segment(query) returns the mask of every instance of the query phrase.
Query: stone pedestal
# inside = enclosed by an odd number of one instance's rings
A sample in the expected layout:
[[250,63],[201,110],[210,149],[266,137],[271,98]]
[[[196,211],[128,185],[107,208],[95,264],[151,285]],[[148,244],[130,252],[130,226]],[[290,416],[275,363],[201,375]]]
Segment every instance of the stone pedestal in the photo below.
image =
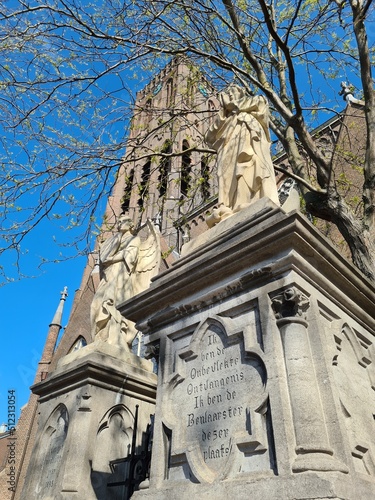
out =
[[122,499],[132,485],[123,481],[136,473],[124,459],[132,453],[136,454],[145,448],[150,417],[154,412],[156,388],[156,376],[152,371],[152,363],[100,341],[87,346],[61,359],[56,370],[44,381],[35,385],[32,389],[40,398],[38,432],[22,496],[30,500],[84,499],[89,500]]
[[374,375],[374,322],[375,318],[374,287],[352,266],[346,262],[300,213],[286,213],[266,199],[262,200],[222,222],[188,244],[181,259],[171,268],[156,278],[148,291],[121,306],[122,315],[134,321],[146,336],[146,341],[159,355],[158,385],[150,482],[147,488],[135,493],[133,498],[166,499],[216,498],[259,499],[352,498],[373,499],[375,490],[374,447],[375,380]]

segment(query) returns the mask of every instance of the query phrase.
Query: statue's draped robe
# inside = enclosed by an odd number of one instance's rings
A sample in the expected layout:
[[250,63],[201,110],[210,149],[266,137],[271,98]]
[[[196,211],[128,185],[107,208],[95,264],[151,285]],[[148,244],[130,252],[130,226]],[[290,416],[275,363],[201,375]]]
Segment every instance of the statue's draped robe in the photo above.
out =
[[266,196],[279,205],[273,166],[270,151],[270,138],[268,125],[269,119],[269,110],[267,102],[262,96],[244,96],[235,103],[239,110],[230,114],[222,107],[216,116],[206,135],[206,141],[208,145],[217,151],[218,178],[219,190],[219,203],[235,211],[243,205],[248,204],[262,197]]
[[121,315],[117,308],[120,304],[134,295],[134,285],[135,273],[141,241],[139,237],[133,235],[129,232],[123,233],[119,232],[105,241],[100,249],[100,265],[102,272],[102,278],[95,294],[91,308],[91,313],[95,335],[102,340],[108,340],[109,343],[117,343],[122,340],[118,338],[120,332],[126,337],[133,334],[132,326]]

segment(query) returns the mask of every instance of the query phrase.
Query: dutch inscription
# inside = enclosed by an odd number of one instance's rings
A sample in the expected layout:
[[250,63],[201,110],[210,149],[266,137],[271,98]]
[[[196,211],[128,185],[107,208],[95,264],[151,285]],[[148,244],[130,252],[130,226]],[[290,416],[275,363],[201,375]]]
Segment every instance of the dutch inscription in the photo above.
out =
[[63,452],[67,431],[67,423],[65,414],[62,414],[58,419],[56,428],[50,438],[48,448],[43,463],[39,484],[37,489],[40,496],[43,496],[55,492],[57,478],[61,464]]
[[62,447],[64,439],[60,436],[58,440],[54,440],[44,463],[43,475],[42,479],[43,483],[43,490],[49,490],[53,491],[53,487],[54,488],[59,465],[62,457]]
[[225,345],[220,335],[210,328],[204,335],[200,344],[200,350],[195,358],[190,359],[187,363],[186,378],[183,383],[185,400],[183,405],[185,414],[186,436],[187,442],[198,441],[204,462],[212,469],[217,470],[226,462],[232,451],[234,435],[238,429],[245,429],[247,412],[247,391],[245,385],[254,379],[254,375],[249,374],[248,370],[254,371],[253,367],[241,361],[241,344]]

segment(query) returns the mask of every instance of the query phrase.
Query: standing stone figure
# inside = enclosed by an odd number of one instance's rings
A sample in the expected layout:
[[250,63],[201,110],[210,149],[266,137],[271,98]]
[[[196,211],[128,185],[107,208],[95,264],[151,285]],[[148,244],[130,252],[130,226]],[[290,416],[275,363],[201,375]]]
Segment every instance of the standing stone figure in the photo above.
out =
[[245,90],[237,86],[230,86],[228,91],[220,94],[221,107],[205,137],[207,144],[217,151],[217,160],[219,193],[218,197],[219,207],[207,223],[212,226],[223,218],[241,210],[262,197],[268,197],[275,203],[279,205],[275,176],[270,153],[269,116],[269,108],[266,99],[262,96],[251,96],[246,94]]
[[104,241],[99,250],[99,263],[101,275],[101,279],[91,306],[91,319],[92,331],[96,338],[112,344],[124,346],[130,348],[136,334],[134,323],[127,320],[121,315],[117,308],[122,303],[148,288],[152,277],[158,273],[161,256],[159,235],[151,221],[147,221],[149,235],[144,242],[134,230],[133,220],[126,216],[121,216],[118,221],[118,232]]

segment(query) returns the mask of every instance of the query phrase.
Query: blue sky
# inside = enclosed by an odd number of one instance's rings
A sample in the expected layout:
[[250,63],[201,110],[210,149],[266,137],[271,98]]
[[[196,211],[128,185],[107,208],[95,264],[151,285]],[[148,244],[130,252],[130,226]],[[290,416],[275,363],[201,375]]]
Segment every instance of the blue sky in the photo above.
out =
[[52,320],[60,299],[60,294],[64,286],[68,286],[68,297],[65,304],[63,320],[63,327],[67,324],[69,311],[74,297],[74,292],[79,287],[86,259],[84,256],[56,264],[45,265],[44,273],[37,277],[18,281],[0,288],[1,318],[0,381],[0,423],[6,423],[7,417],[7,391],[12,389],[16,391],[17,418],[21,407],[27,403],[30,392],[29,388],[33,383],[37,366],[41,356],[48,331],[48,327]]

